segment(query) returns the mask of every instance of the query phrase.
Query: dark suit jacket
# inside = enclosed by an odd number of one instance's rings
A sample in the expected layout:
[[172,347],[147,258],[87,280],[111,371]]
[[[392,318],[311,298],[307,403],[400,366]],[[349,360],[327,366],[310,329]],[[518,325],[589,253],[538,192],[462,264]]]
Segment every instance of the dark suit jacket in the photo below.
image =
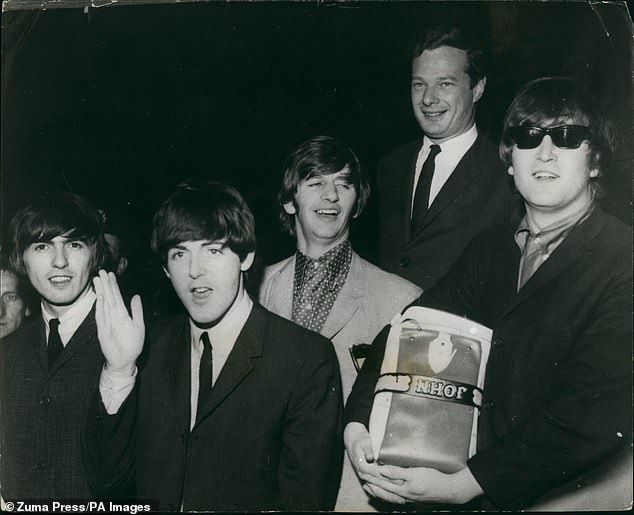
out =
[[[202,415],[190,433],[190,331],[187,316],[181,316],[161,322],[150,335],[147,364],[140,374],[132,396],[127,399],[117,415],[105,417],[102,406],[95,407],[86,440],[87,456],[94,474],[93,480],[107,487],[117,486],[136,469],[137,498],[159,501],[161,510],[179,510],[182,502],[184,510],[315,510],[332,508],[336,498],[342,463],[342,395],[337,359],[331,343],[322,336],[304,329],[255,305],[213,388]],[[136,450],[131,438],[136,414]]]
[[80,444],[89,405],[96,389],[104,359],[98,342],[93,308],[60,355],[52,370],[48,371],[45,329],[41,316],[37,316],[0,342],[1,491],[4,499],[83,499],[92,498],[85,469],[82,463]]
[[378,187],[380,236],[379,241],[380,266],[389,272],[395,273],[413,282],[425,290],[432,286],[461,254],[471,239],[480,232],[494,225],[519,220],[523,206],[518,196],[512,191],[510,179],[499,157],[497,148],[480,133],[473,145],[463,157],[435,199],[425,217],[419,232],[410,235],[410,217],[416,160],[422,144],[421,139],[397,149],[384,158],[379,165]]
[[[539,495],[594,466],[631,443],[632,421],[632,230],[598,208],[587,220],[571,232],[518,293],[516,289],[520,252],[513,237],[516,226],[510,225],[493,229],[476,238],[447,275],[419,299],[420,304],[466,316],[493,328],[492,346],[487,366],[482,409],[479,421],[478,452],[468,461],[468,466],[487,496],[499,507],[516,509],[528,505]],[[379,372],[387,333],[385,329],[377,339],[377,354],[367,359],[350,396],[346,410],[346,421],[367,422],[372,401],[372,392]]]

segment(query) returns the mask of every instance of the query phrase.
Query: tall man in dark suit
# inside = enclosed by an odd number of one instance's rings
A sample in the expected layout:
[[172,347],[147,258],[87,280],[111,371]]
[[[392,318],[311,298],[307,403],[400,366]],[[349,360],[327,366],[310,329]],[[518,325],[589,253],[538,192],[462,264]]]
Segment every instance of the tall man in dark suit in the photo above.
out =
[[475,122],[475,106],[484,93],[486,84],[484,56],[477,41],[456,27],[439,26],[425,32],[415,47],[412,64],[411,95],[414,114],[423,132],[423,138],[396,149],[379,163],[378,183],[380,230],[379,246],[381,267],[410,280],[426,290],[438,279],[460,255],[473,236],[491,226],[519,216],[522,202],[513,194],[495,146],[478,131]]
[[[346,447],[369,493],[392,503],[427,501],[460,504],[482,495],[497,508],[516,509],[528,507],[541,495],[592,470],[629,457],[630,480],[605,501],[604,509],[614,509],[614,496],[626,497],[622,509],[631,503],[632,381],[632,230],[613,217],[602,212],[595,202],[600,189],[597,183],[611,150],[611,138],[590,97],[571,80],[547,77],[527,84],[517,95],[507,112],[500,153],[525,203],[526,215],[519,224],[509,224],[488,230],[476,237],[447,274],[418,300],[419,304],[469,317],[492,328],[493,333],[479,420],[477,450],[462,470],[450,475],[428,468],[404,468],[376,465],[366,427],[386,340],[385,329],[373,346],[380,352],[367,359],[350,396],[346,410]],[[571,490],[585,484],[587,478],[576,481]]]
[[188,314],[162,321],[149,333],[147,361],[135,381],[135,362],[143,345],[144,329],[140,308],[128,316],[113,273],[101,272],[95,283],[97,295],[97,324],[107,362],[100,387],[100,397],[93,406],[86,441],[87,460],[91,465],[95,483],[107,489],[135,477],[139,499],[158,500],[160,510],[202,510],[237,511],[333,509],[342,465],[342,395],[337,359],[330,341],[269,312],[251,300],[244,288],[244,275],[253,264],[256,241],[253,215],[237,191],[220,183],[187,181],[161,206],[154,219],[152,246]]
[[12,245],[11,264],[18,273],[26,275],[41,299],[41,311],[0,342],[0,370],[1,492],[4,499],[32,499],[55,500],[92,498],[80,451],[80,442],[92,393],[98,384],[103,358],[98,341],[94,315],[95,294],[91,285],[91,277],[104,261],[105,245],[99,213],[90,203],[76,195],[64,193],[39,197],[18,212],[9,224]]

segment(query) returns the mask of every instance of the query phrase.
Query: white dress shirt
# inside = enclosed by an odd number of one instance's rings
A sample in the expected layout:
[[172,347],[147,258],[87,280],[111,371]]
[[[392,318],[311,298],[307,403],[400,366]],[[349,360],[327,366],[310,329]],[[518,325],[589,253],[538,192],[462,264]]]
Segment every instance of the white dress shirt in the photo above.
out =
[[65,347],[88,314],[91,310],[96,299],[96,295],[90,286],[83,296],[77,301],[62,315],[58,317],[47,310],[43,301],[41,304],[41,310],[43,319],[45,323],[46,333],[46,337],[47,343],[50,332],[49,325],[50,320],[56,318],[60,320],[59,331],[62,344]]
[[[466,153],[474,144],[478,135],[475,123],[471,128],[464,133],[459,135],[440,144],[441,151],[436,157],[434,163],[434,173],[430,188],[429,202],[428,207],[432,204],[434,200],[455,169],[457,165]],[[423,165],[429,153],[431,145],[434,144],[427,136],[424,136],[423,143],[416,162],[415,174],[413,191],[415,192]],[[412,195],[411,204],[411,212],[413,211],[414,195]]]
[[208,329],[201,329],[190,320],[191,336],[191,412],[190,427],[194,426],[196,419],[199,388],[199,369],[203,351],[203,345],[200,339],[203,332],[208,333],[212,349],[212,386],[218,378],[252,309],[253,302],[245,291],[243,297],[238,303],[233,305],[218,324]]

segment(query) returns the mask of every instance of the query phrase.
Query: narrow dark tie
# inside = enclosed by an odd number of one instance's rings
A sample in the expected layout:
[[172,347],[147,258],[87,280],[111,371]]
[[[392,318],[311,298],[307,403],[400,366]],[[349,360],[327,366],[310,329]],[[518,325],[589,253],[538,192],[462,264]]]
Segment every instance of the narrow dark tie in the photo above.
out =
[[411,234],[415,233],[419,227],[421,222],[428,211],[428,207],[430,194],[430,189],[433,177],[435,166],[435,160],[436,156],[441,150],[440,146],[436,145],[431,145],[428,155],[422,167],[414,196],[413,208],[411,222]]
[[206,399],[212,387],[213,370],[212,349],[211,343],[207,332],[203,332],[200,338],[200,340],[203,345],[203,351],[199,367],[199,390],[197,406],[197,419],[198,419]]
[[49,322],[49,333],[47,345],[48,365],[49,369],[51,369],[56,360],[63,350],[63,346],[59,332],[59,327],[60,323],[59,319],[51,319]]

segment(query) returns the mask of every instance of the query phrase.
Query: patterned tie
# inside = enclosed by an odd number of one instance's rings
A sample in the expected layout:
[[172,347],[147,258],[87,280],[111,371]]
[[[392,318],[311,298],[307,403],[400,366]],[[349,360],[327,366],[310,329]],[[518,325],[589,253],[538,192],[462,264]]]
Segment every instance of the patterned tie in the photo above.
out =
[[203,351],[199,367],[199,390],[197,406],[197,414],[196,418],[198,419],[206,399],[212,387],[213,370],[212,351],[212,346],[207,332],[203,332],[200,338],[200,340],[203,345]]
[[47,345],[48,366],[50,370],[60,354],[63,350],[63,346],[59,332],[59,327],[60,323],[59,319],[51,319],[49,322],[49,333]]
[[420,226],[420,224],[428,210],[430,191],[432,181],[435,167],[435,159],[437,154],[441,152],[440,146],[436,145],[431,145],[428,155],[422,167],[414,196],[413,208],[411,222],[411,233],[414,234]]

